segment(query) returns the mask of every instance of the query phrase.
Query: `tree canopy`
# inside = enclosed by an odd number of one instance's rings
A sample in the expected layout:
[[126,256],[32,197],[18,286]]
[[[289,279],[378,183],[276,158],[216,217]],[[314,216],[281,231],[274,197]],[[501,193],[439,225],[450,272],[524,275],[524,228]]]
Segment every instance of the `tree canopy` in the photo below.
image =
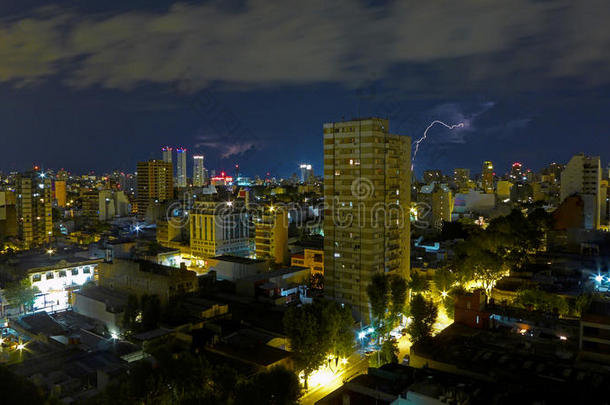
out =
[[410,312],[412,320],[410,324],[408,325],[407,330],[411,337],[412,342],[415,343],[428,338],[432,337],[433,326],[436,321],[438,310],[435,304],[431,301],[426,300],[422,295],[415,295],[412,300],[410,306]]

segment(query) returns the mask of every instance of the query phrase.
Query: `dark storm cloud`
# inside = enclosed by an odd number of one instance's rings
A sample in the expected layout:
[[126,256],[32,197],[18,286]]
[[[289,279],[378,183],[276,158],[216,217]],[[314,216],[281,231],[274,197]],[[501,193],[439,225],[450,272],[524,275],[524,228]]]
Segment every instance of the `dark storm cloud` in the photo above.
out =
[[22,85],[36,82],[61,72],[67,84],[77,87],[100,85],[107,88],[130,89],[142,83],[170,83],[187,79],[196,91],[214,82],[245,88],[283,84],[303,84],[319,82],[339,82],[351,86],[373,72],[383,75],[402,66],[423,66],[423,72],[411,71],[395,85],[408,89],[438,86],[484,88],[518,80],[524,85],[544,85],[545,80],[576,79],[579,83],[593,85],[607,82],[610,77],[610,37],[607,23],[610,11],[605,0],[579,1],[534,1],[518,0],[499,2],[465,1],[398,1],[385,8],[369,7],[350,0],[294,2],[250,0],[238,10],[229,10],[214,3],[200,5],[176,4],[164,13],[136,11],[101,16],[81,15],[72,9],[48,8],[29,18],[5,19],[0,22],[0,80]]

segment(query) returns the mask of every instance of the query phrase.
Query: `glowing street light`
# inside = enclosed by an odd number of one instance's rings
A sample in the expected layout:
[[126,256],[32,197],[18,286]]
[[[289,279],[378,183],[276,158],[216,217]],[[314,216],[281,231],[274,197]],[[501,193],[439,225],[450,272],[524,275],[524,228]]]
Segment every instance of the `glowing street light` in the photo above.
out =
[[595,276],[595,281],[598,283],[602,283],[603,279],[603,276],[599,274]]
[[441,294],[441,296],[443,299],[447,297],[448,296],[448,292],[447,291],[443,291],[439,294]]

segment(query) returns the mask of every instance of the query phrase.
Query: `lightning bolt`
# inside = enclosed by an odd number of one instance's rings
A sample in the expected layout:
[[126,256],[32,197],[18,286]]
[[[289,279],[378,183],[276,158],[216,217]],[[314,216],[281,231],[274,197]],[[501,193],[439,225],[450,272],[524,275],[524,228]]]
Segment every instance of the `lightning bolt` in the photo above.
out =
[[415,147],[412,159],[412,164],[411,168],[413,171],[413,166],[418,152],[420,143],[424,141],[427,137],[428,132],[434,125],[438,124],[442,125],[450,130],[457,128],[462,128],[466,125],[464,123],[460,123],[452,125],[450,125],[442,121],[438,120],[433,120],[428,126],[425,130],[422,137],[414,143]]

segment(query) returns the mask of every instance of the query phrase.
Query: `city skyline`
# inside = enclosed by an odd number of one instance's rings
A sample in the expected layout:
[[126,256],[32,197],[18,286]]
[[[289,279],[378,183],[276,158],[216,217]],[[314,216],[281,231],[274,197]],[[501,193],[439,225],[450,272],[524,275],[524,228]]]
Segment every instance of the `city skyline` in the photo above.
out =
[[[596,2],[570,4],[560,1],[542,6],[536,2],[518,0],[528,25],[512,17],[513,6],[477,7],[475,1],[451,8],[451,14],[436,17],[422,3],[409,10],[393,2],[385,10],[361,2],[354,6],[354,15],[330,24],[346,5],[339,3],[324,9],[316,2],[298,18],[304,33],[281,23],[291,17],[289,6],[271,7],[263,2],[234,2],[223,6],[213,3],[178,5],[166,0],[117,6],[98,1],[41,7],[48,4],[35,0],[0,5],[0,31],[8,34],[0,49],[13,57],[0,60],[0,115],[4,148],[0,152],[0,171],[27,170],[33,163],[77,172],[119,170],[132,172],[136,162],[158,157],[158,145],[181,145],[192,151],[205,154],[208,167],[229,170],[237,161],[246,173],[289,176],[300,161],[321,168],[323,148],[317,136],[323,122],[377,115],[394,123],[391,130],[417,139],[434,119],[466,126],[456,131],[433,127],[414,167],[419,176],[423,167],[447,171],[455,167],[479,168],[481,160],[491,160],[500,169],[520,160],[536,171],[540,161],[566,163],[573,153],[601,154],[602,161],[610,161],[610,125],[600,119],[610,107],[607,54],[601,52],[607,41],[595,31],[603,29],[606,7],[596,7]],[[240,24],[250,24],[253,52],[220,34],[223,24],[238,30]],[[366,27],[366,44],[387,44],[370,55],[348,51],[357,48],[361,34],[354,27]],[[580,15],[595,16],[584,31],[573,25]],[[307,62],[295,49],[319,49]],[[258,58],[269,49],[276,49],[276,58]],[[133,19],[145,25],[143,32],[133,30]],[[218,47],[199,40],[204,37],[216,38]],[[180,51],[203,49],[187,59]],[[436,33],[420,42],[414,40],[430,30]],[[211,31],[194,22],[209,19]],[[154,29],[166,23],[168,32]],[[18,47],[24,40],[33,47]],[[97,35],[104,40],[86,42]],[[225,69],[218,68],[230,57]],[[312,30],[317,23],[325,29]],[[139,64],[130,55],[139,55]],[[30,52],[38,47],[46,52]]]

